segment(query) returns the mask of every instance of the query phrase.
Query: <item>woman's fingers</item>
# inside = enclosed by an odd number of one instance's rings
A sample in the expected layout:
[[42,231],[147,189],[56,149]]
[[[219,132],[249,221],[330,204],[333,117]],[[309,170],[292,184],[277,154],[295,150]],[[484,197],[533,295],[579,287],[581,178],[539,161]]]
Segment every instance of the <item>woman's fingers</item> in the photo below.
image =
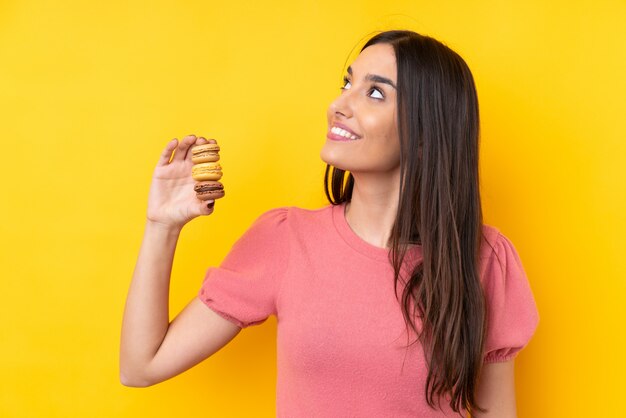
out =
[[[185,137],[181,140],[179,145],[177,138],[175,138],[168,142],[160,157],[157,166],[163,166],[169,164],[170,161],[187,159],[191,161],[191,154],[189,151],[192,146],[208,143],[216,143],[216,140],[212,139],[207,140],[203,137],[197,137],[193,134]],[[174,157],[171,156],[174,151]]]
[[194,212],[198,215],[204,216],[205,215],[209,215],[213,213],[214,209],[215,201],[213,200],[204,201],[196,200],[195,205]]
[[157,164],[157,166],[163,166],[168,164],[170,160],[173,151],[178,143],[178,140],[175,138],[168,142],[167,144],[161,155]]
[[187,136],[182,140],[177,149],[172,161],[177,160],[181,161],[185,159],[188,151],[193,144],[194,144],[196,140],[196,136],[192,134]]

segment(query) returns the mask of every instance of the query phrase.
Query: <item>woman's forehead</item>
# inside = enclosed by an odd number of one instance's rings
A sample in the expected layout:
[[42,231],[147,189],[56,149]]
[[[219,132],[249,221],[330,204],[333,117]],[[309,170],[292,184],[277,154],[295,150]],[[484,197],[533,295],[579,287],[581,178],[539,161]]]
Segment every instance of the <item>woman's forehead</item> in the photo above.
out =
[[377,75],[391,80],[395,83],[397,72],[395,53],[393,47],[388,44],[375,44],[364,49],[348,68],[348,73],[357,77],[365,78],[368,75]]

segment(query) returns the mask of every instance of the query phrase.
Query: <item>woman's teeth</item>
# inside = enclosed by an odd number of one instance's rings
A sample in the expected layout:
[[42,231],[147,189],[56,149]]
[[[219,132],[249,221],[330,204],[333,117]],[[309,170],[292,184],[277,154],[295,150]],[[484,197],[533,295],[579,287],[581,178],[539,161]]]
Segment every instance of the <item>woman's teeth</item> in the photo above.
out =
[[342,129],[337,127],[333,127],[332,129],[331,127],[331,132],[338,135],[345,137],[349,139],[354,140],[359,139],[354,135],[353,135],[346,131]]

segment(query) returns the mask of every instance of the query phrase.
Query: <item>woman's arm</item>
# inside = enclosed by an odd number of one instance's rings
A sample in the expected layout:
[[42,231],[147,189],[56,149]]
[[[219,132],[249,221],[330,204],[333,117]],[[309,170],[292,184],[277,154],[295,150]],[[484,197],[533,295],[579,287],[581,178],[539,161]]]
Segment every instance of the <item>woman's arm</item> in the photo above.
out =
[[169,327],[169,294],[170,276],[174,254],[180,232],[180,228],[173,228],[147,220],[142,243],[127,298],[123,318],[120,351],[120,376],[122,383],[126,385],[139,380],[147,365],[154,357]]
[[505,362],[488,363],[484,364],[482,373],[478,383],[477,394],[477,403],[481,408],[488,409],[487,413],[476,412],[469,415],[473,418],[517,418],[515,392],[514,369],[514,360],[510,360]]
[[212,355],[234,338],[241,331],[239,327],[223,318],[207,307],[196,296],[188,305],[170,324],[168,308],[170,276],[175,249],[180,230],[175,228],[170,228],[148,221],[146,225],[144,237],[128,294],[123,320],[120,353],[120,381],[126,386],[143,387],[152,385],[168,379],[179,374]]

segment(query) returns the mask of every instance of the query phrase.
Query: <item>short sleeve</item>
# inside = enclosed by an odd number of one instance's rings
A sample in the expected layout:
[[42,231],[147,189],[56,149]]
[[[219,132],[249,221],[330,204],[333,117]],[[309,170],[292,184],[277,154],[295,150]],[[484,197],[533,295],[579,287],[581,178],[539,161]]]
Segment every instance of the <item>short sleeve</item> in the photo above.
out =
[[529,282],[519,256],[510,240],[498,231],[495,242],[487,257],[481,259],[482,269],[482,279],[486,298],[488,323],[484,362],[488,363],[512,360],[528,343],[534,334],[539,322],[539,314]]
[[209,267],[197,296],[210,308],[221,316],[242,328],[263,323],[272,314],[276,315],[276,299],[289,257],[288,232],[288,216],[289,208],[283,207],[267,211],[258,217],[249,228],[233,245],[219,267]]

